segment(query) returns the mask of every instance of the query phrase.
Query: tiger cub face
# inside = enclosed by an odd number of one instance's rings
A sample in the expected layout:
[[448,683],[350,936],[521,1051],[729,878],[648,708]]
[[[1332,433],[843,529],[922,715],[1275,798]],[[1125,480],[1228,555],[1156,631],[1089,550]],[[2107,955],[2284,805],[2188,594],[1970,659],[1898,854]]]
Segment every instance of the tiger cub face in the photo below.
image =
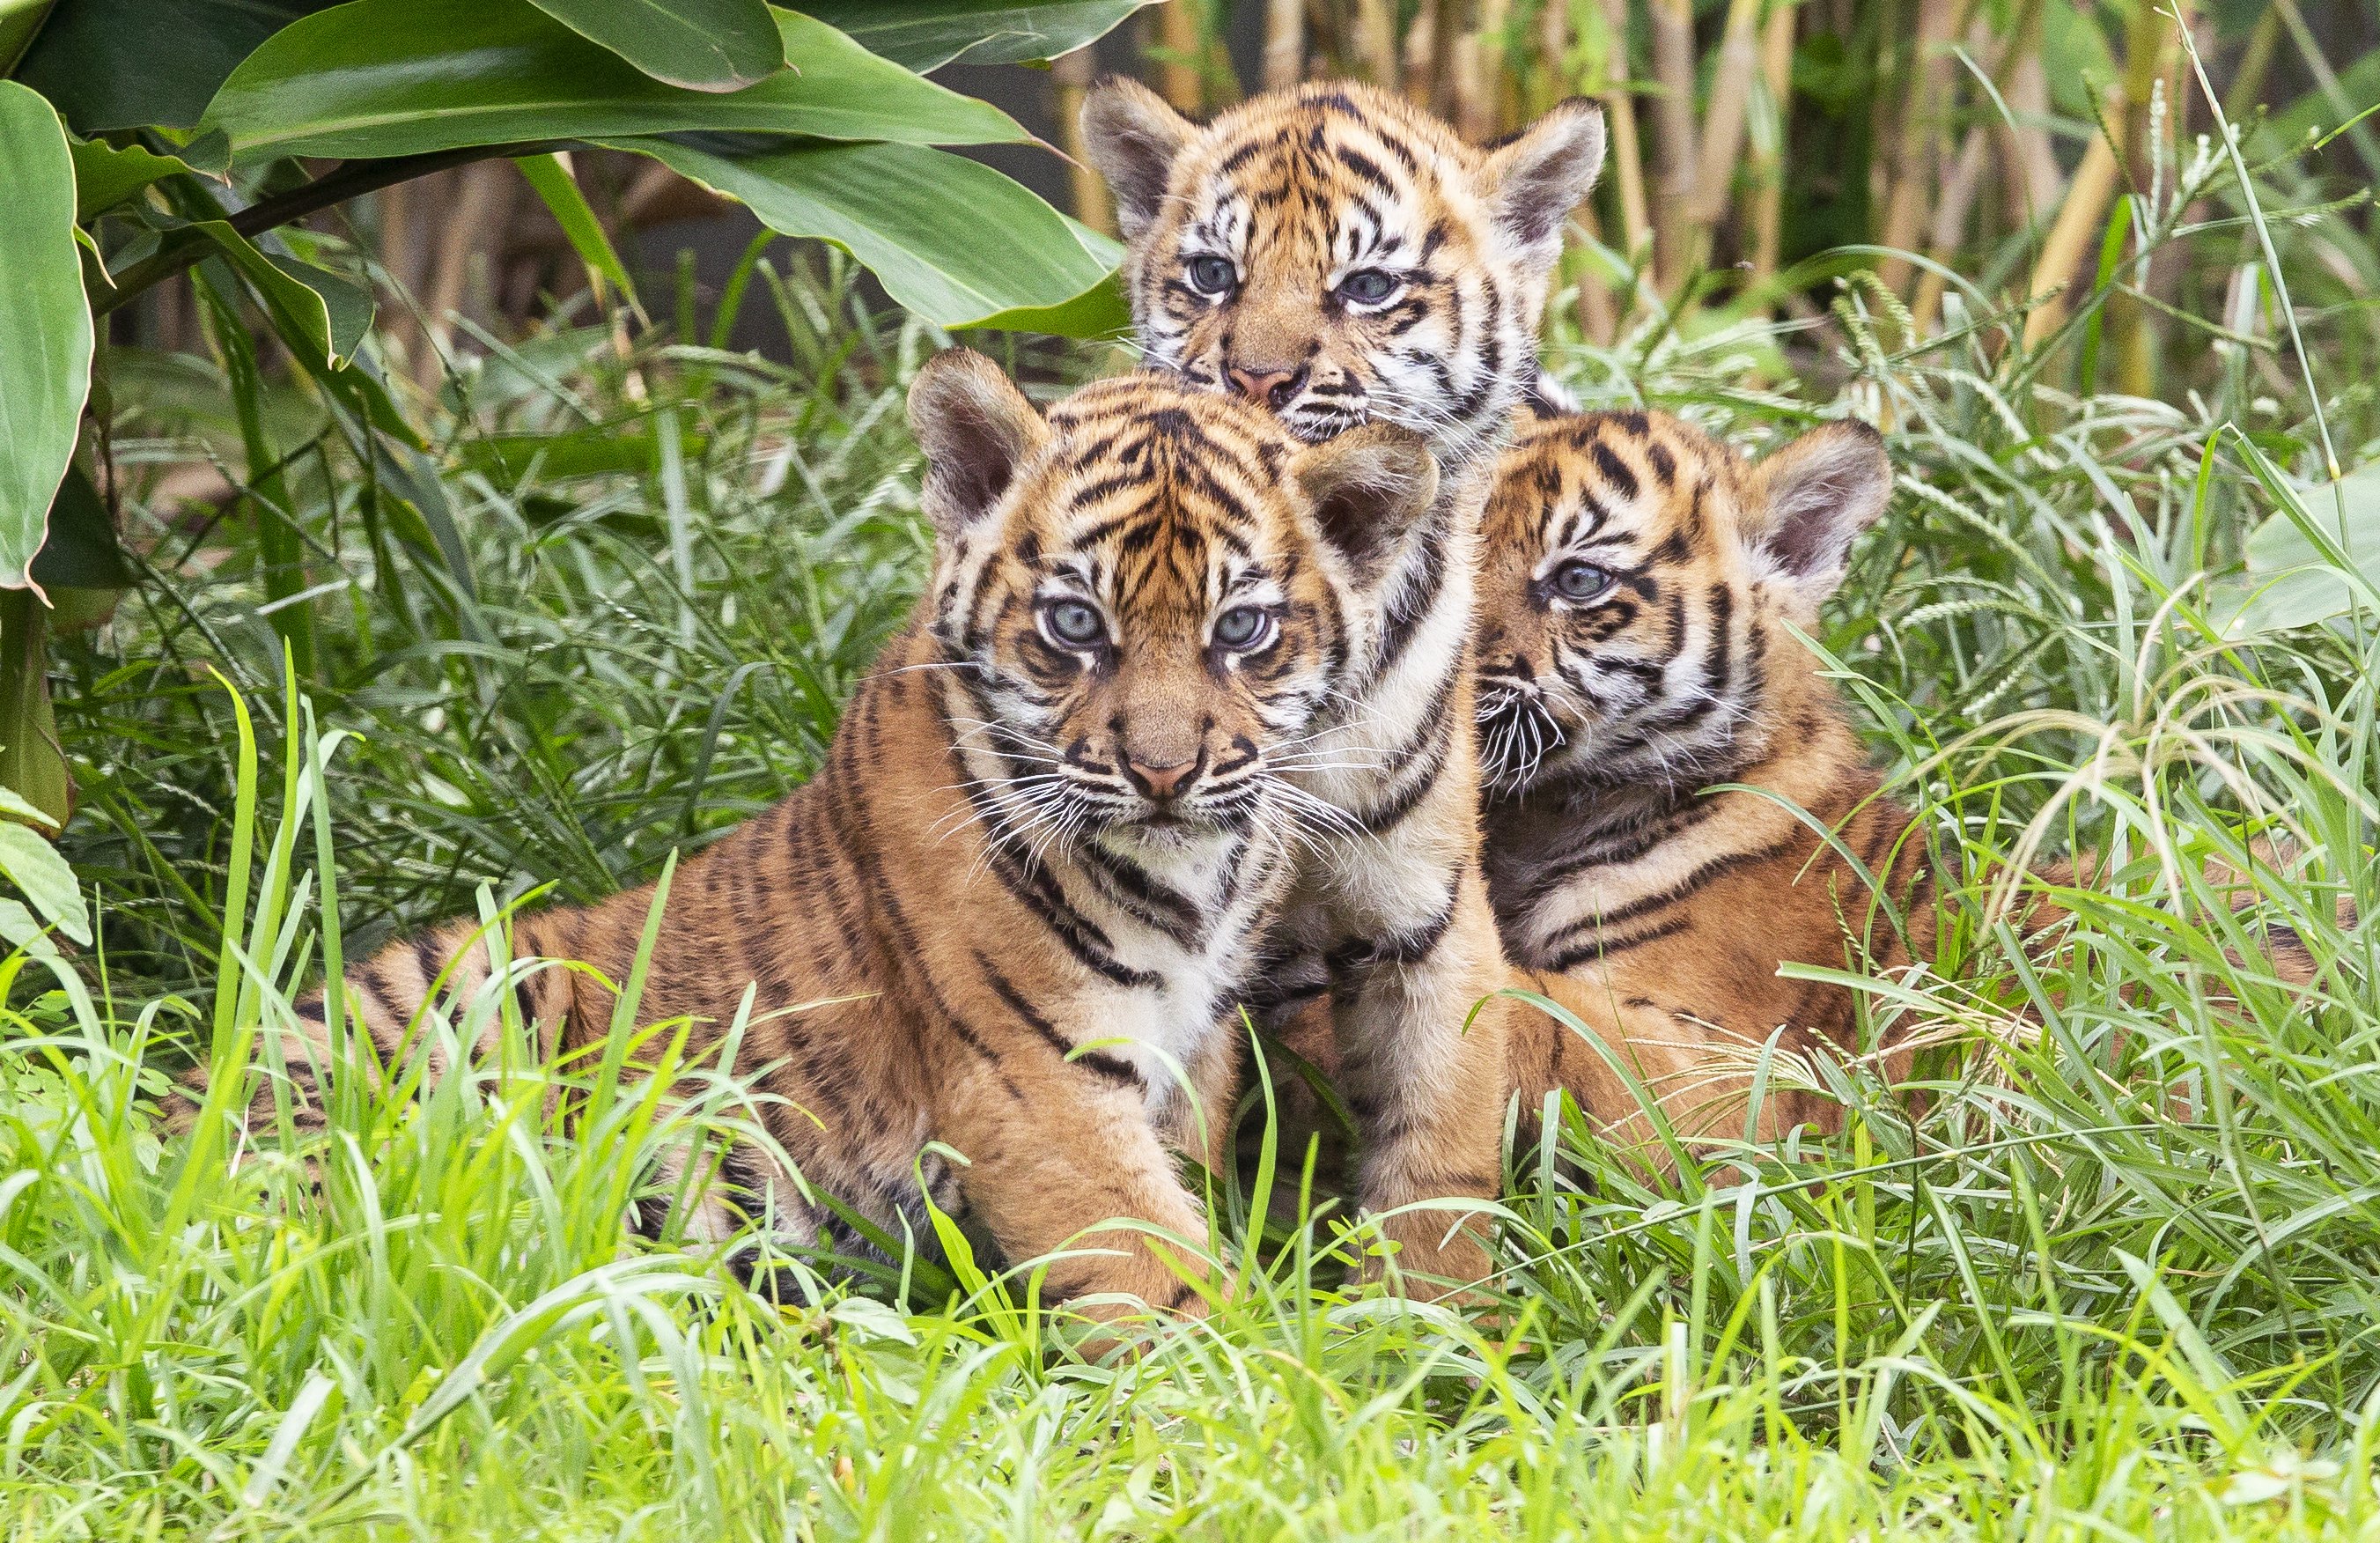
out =
[[983,356],[956,349],[928,365],[910,392],[910,418],[929,459],[922,501],[938,531],[931,631],[970,701],[956,739],[1001,825],[1043,832],[1061,844],[1087,838],[1163,848],[1244,831],[1277,799],[1296,797],[1279,776],[1285,758],[1378,626],[1369,576],[1435,496],[1436,467],[1419,437],[1385,426],[1320,446],[1301,445],[1262,409],[1147,373],[1101,382],[1069,395],[1045,417]]
[[1815,678],[1785,623],[1807,628],[1842,577],[1852,539],[1884,510],[1892,474],[1878,434],[1863,423],[1834,422],[1803,435],[1755,466],[1681,419],[1655,412],[1527,415],[1499,463],[1484,521],[1476,629],[1482,756],[1490,787],[1506,797],[1551,784],[1703,786],[1758,759],[1773,743],[1780,696]]
[[1497,149],[1467,146],[1449,127],[1392,95],[1360,84],[1316,84],[1260,95],[1197,127],[1136,81],[1111,79],[1092,91],[1082,115],[1088,152],[1111,187],[1129,251],[1125,276],[1147,366],[1176,371],[1201,389],[1242,395],[1273,408],[1302,440],[1318,441],[1366,421],[1393,421],[1426,434],[1451,470],[1492,443],[1511,407],[1536,382],[1536,344],[1565,218],[1593,185],[1605,148],[1601,114],[1585,102],[1567,102]]

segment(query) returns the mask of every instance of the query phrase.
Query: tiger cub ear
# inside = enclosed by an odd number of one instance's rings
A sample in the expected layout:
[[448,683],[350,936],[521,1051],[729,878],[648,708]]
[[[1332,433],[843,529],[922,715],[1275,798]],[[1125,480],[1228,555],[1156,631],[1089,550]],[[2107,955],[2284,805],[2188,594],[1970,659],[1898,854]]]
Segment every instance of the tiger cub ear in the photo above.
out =
[[907,395],[907,416],[928,464],[920,500],[941,536],[953,538],[990,512],[1012,483],[1021,465],[1049,439],[1049,427],[1031,403],[990,359],[974,350],[955,346],[930,359],[915,377]]
[[1812,616],[1845,577],[1852,541],[1882,515],[1891,492],[1892,468],[1880,433],[1866,423],[1841,420],[1817,428],[1772,453],[1753,469],[1742,524],[1757,566],[1786,585],[1802,613]]
[[1602,167],[1607,143],[1602,110],[1583,98],[1571,98],[1560,103],[1488,153],[1479,180],[1490,217],[1525,249],[1545,249],[1536,254],[1548,265],[1559,253],[1561,225],[1593,188]]
[[1154,222],[1164,198],[1173,162],[1197,128],[1152,90],[1136,80],[1112,76],[1101,79],[1087,93],[1079,116],[1086,152],[1114,194],[1120,229],[1127,242],[1135,238]]
[[1370,585],[1381,565],[1432,505],[1439,487],[1439,468],[1424,437],[1393,424],[1371,423],[1300,450],[1292,467],[1293,476],[1311,502],[1315,520],[1325,541],[1346,559],[1361,583]]

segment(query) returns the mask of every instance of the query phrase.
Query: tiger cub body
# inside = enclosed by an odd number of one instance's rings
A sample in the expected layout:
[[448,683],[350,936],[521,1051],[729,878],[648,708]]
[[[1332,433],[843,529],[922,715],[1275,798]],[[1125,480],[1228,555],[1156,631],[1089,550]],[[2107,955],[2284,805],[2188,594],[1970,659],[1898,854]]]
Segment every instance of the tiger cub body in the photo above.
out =
[[1385,420],[1427,434],[1444,480],[1416,541],[1371,564],[1385,593],[1386,626],[1352,663],[1346,686],[1318,718],[1292,777],[1318,811],[1252,1006],[1277,1025],[1327,993],[1339,1080],[1364,1148],[1357,1198],[1388,1221],[1408,1270],[1469,1279],[1486,1264],[1475,1236],[1451,1233],[1444,1211],[1402,1209],[1433,1197],[1493,1196],[1500,1181],[1501,1016],[1465,1026],[1474,1004],[1501,983],[1504,966],[1478,858],[1478,789],[1470,639],[1478,520],[1509,415],[1536,378],[1536,344],[1564,219],[1590,187],[1603,153],[1599,115],[1568,104],[1500,149],[1479,150],[1400,99],[1357,85],[1318,85],[1266,94],[1196,127],[1136,83],[1111,80],[1085,106],[1086,143],[1113,190],[1129,250],[1125,278],[1145,361],[1201,389],[1261,402],[1307,443]]
[[[1427,511],[1435,469],[1417,438],[1387,431],[1306,448],[1261,411],[1145,374],[1090,385],[1041,415],[982,357],[958,351],[929,363],[911,390],[911,417],[929,458],[923,502],[939,533],[934,577],[914,621],[852,699],[823,769],[808,786],[678,869],[669,892],[638,1014],[642,1023],[691,1019],[694,1049],[716,1046],[749,986],[756,994],[737,1060],[766,1097],[759,1112],[806,1183],[895,1234],[922,1221],[921,1193],[987,1231],[1012,1261],[1081,1247],[1050,1272],[1050,1297],[1116,1294],[1196,1312],[1198,1296],[1134,1231],[1099,1227],[1123,1218],[1204,1244],[1206,1226],[1169,1148],[1206,1156],[1230,1102],[1235,992],[1291,885],[1293,829],[1278,770],[1385,625],[1378,596],[1345,552],[1393,548]],[[568,1051],[601,1041],[654,897],[649,887],[592,906],[531,913],[514,924],[515,999],[548,1045]],[[348,972],[345,990],[383,1062],[394,1063],[440,972],[459,1003],[498,989],[472,927],[456,923],[395,945]],[[731,1200],[798,1244],[852,1240],[749,1143],[727,1151],[687,1230],[719,1239],[739,1227]],[[301,1101],[317,1103],[323,1010],[314,996],[287,1061]],[[931,1142],[963,1154],[963,1166],[925,1151]]]
[[[1892,475],[1879,438],[1863,424],[1827,424],[1753,466],[1688,424],[1658,412],[1529,415],[1502,457],[1486,516],[1478,641],[1487,873],[1500,929],[1515,966],[1617,1049],[1682,1133],[1742,1135],[1751,1063],[1780,1025],[1782,1051],[1852,1045],[1856,1004],[1848,987],[1780,977],[1782,962],[1842,968],[1850,942],[1878,970],[1931,955],[1936,917],[1924,844],[1906,809],[1887,797],[1836,692],[1790,628],[1810,628],[1842,576],[1851,540],[1885,508]],[[1516,1014],[1509,1032],[1512,1081],[1527,1113],[1560,1087],[1607,1124],[1629,1124],[1639,1104],[1603,1052],[1549,1016]],[[1761,1100],[1760,1136],[1832,1115],[1814,1095],[1772,1089]],[[1900,909],[1905,932],[1890,920],[1843,853],[1853,855]]]

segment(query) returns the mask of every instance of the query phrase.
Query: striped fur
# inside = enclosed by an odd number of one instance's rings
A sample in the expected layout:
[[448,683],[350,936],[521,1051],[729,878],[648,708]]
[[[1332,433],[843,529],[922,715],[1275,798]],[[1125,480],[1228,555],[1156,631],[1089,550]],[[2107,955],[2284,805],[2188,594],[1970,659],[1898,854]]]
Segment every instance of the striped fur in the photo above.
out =
[[[666,903],[639,1019],[692,1019],[695,1049],[713,1048],[748,985],[758,991],[740,1066],[762,1087],[769,1131],[810,1185],[895,1233],[918,1226],[921,1193],[986,1231],[1012,1260],[1089,1246],[1051,1271],[1052,1298],[1114,1294],[1191,1313],[1201,1298],[1122,1218],[1203,1241],[1206,1226],[1168,1148],[1211,1152],[1193,1113],[1230,1108],[1235,994],[1293,876],[1291,850],[1312,818],[1285,775],[1325,704],[1377,647],[1387,622],[1368,553],[1426,514],[1435,473],[1419,439],[1389,429],[1303,447],[1262,411],[1144,374],[1091,385],[1039,416],[987,359],[958,350],[927,366],[909,399],[929,464],[923,501],[939,531],[935,574],[914,623],[859,689],[813,783],[679,869]],[[600,1043],[653,897],[650,889],[518,918],[511,990],[550,1049]],[[440,972],[457,1003],[489,990],[490,962],[459,922],[395,944],[349,972],[346,987],[382,1062],[395,1064]],[[750,1211],[795,1244],[854,1241],[755,1149],[736,1148],[688,1221],[697,1236],[726,1237]],[[301,1100],[317,1102],[323,1008],[315,995],[287,1057]],[[965,1155],[964,1167],[921,1152],[937,1141]]]
[[1114,80],[1098,90],[1085,108],[1086,142],[1114,189],[1130,249],[1126,276],[1146,361],[1207,391],[1235,392],[1269,406],[1299,438],[1321,443],[1367,423],[1391,421],[1427,434],[1448,477],[1417,540],[1379,554],[1390,622],[1319,723],[1295,782],[1332,812],[1332,831],[1310,844],[1250,1006],[1277,1024],[1327,993],[1338,1077],[1364,1146],[1358,1199],[1387,1221],[1407,1270],[1436,1278],[1475,1279],[1486,1264],[1475,1232],[1450,1233],[1450,1216],[1404,1209],[1422,1199],[1493,1196],[1500,1183],[1500,1018],[1464,1028],[1472,1005],[1501,981],[1503,966],[1478,858],[1477,772],[1468,639],[1478,513],[1511,410],[1536,377],[1535,345],[1563,221],[1591,184],[1602,156],[1601,121],[1590,107],[1568,103],[1503,147],[1480,151],[1398,98],[1356,85],[1317,85],[1265,95],[1195,127],[1135,83]]
[[[1743,1135],[1753,1063],[1772,1036],[1789,1055],[1818,1046],[1880,1051],[1885,1075],[1905,1075],[1907,1046],[1856,1046],[1856,1002],[1848,987],[1780,977],[1783,963],[1888,971],[1932,956],[1939,920],[1930,854],[1909,809],[1885,796],[1838,694],[1788,626],[1809,629],[1841,578],[1852,539],[1884,509],[1892,475],[1879,437],[1861,424],[1828,424],[1752,466],[1689,425],[1656,412],[1532,416],[1503,456],[1487,514],[1477,632],[1488,885],[1507,947],[1534,987],[1567,1006],[1631,1063],[1683,1134]],[[1638,1103],[1600,1051],[1542,1014],[1516,1014],[1508,1035],[1514,1085],[1527,1112],[1559,1086],[1609,1130],[1644,1136]],[[1819,1094],[1769,1089],[1753,1134],[1838,1125],[1841,1111]],[[2303,982],[2313,969],[2301,943],[2275,934],[2270,957],[2282,978]],[[1904,918],[1898,927],[1844,853],[1875,878]],[[2063,915],[2041,902],[2023,919],[2032,933]],[[2053,886],[2076,881],[2064,866],[2043,873]]]

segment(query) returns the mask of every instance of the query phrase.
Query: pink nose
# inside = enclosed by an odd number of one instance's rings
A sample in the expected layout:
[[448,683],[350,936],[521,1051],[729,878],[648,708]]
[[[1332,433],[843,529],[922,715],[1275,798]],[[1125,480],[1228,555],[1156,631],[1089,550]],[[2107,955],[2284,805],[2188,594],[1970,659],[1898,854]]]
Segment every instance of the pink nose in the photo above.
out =
[[1127,770],[1148,796],[1160,801],[1174,798],[1195,774],[1203,757],[1166,764],[1155,764],[1127,758]]
[[1250,401],[1276,409],[1283,405],[1304,375],[1304,369],[1264,366],[1246,368],[1234,365],[1227,371],[1231,378]]

